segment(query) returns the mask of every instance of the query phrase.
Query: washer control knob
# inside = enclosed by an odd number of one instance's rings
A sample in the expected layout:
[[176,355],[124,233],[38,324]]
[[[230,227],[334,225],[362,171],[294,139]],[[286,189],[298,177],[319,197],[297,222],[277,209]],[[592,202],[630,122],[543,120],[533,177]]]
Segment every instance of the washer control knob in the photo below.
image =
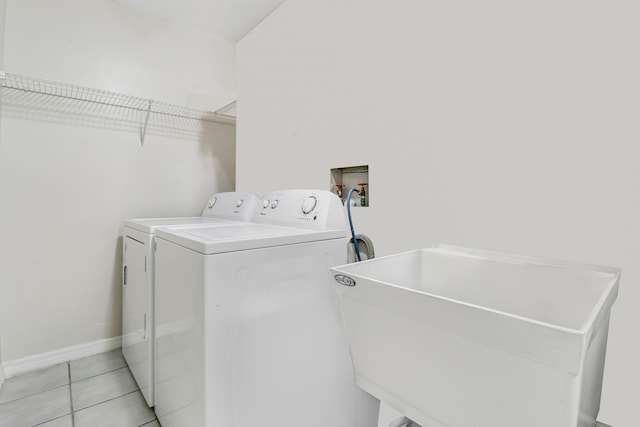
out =
[[279,202],[277,199],[271,202],[271,208],[274,209],[278,206]]
[[317,204],[317,200],[315,196],[311,196],[306,199],[305,200],[302,205],[302,211],[304,214],[308,214],[314,210]]
[[239,199],[236,204],[236,205],[238,208],[242,206],[244,202],[244,200],[243,199]]
[[262,205],[264,210],[265,209],[270,206],[270,200],[266,199],[264,199]]
[[208,209],[212,209],[215,204],[216,204],[217,200],[217,198],[215,197],[211,199],[208,204]]

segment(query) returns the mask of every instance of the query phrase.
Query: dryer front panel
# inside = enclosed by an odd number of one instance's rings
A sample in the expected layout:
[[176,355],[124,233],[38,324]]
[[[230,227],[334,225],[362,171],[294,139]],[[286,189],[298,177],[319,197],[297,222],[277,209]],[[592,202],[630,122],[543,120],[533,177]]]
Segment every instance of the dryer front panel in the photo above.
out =
[[149,244],[125,235],[123,239],[123,269],[122,290],[123,312],[122,326],[123,330],[122,345],[123,354],[133,375],[149,405],[153,405],[152,386],[152,356],[150,334],[151,313],[149,309],[150,291],[148,282],[151,278],[149,248]]

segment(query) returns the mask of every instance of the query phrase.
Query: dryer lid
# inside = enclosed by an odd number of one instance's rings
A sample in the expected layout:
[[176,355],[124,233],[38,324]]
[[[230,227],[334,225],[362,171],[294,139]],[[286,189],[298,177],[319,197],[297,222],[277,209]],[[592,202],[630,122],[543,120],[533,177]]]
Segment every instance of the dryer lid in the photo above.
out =
[[177,217],[175,218],[152,218],[130,219],[124,221],[124,226],[138,230],[148,234],[154,234],[158,227],[200,225],[229,225],[235,223],[235,221],[220,218],[200,217]]

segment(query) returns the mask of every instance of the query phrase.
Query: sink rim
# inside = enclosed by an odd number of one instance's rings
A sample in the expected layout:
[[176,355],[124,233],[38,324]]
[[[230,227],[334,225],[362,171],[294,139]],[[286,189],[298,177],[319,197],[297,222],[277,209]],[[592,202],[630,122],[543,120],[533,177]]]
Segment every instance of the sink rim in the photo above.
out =
[[[599,325],[598,316],[610,309],[617,297],[621,268],[548,258],[463,247],[445,244],[438,244],[431,247],[411,250],[359,262],[332,267],[332,271],[356,278],[373,282],[400,290],[449,302],[492,313],[498,315],[576,335],[585,336],[591,335]],[[360,270],[362,265],[379,262],[387,259],[422,253],[430,252],[519,265],[532,265],[570,270],[601,273],[611,275],[603,289],[599,297],[583,320],[579,328],[564,326],[505,311],[423,290],[415,289],[374,278],[369,275],[351,271],[355,269]]]

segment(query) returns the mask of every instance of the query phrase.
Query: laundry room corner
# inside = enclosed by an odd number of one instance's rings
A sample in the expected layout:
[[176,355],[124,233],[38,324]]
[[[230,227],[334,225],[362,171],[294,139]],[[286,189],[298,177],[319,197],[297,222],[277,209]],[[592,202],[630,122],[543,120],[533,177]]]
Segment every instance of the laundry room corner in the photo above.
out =
[[[116,340],[121,335],[122,219],[150,216],[186,216],[200,213],[202,200],[217,192],[235,190],[235,125],[128,109],[10,89],[2,89],[2,126],[0,130],[0,279],[0,328],[2,332],[2,360],[5,366],[54,351]],[[191,30],[136,10],[116,1],[46,0],[1,0],[6,6],[6,26],[3,40],[4,60],[1,68],[18,81],[98,94],[113,93],[149,101],[149,105],[163,104],[213,111],[235,101],[235,42]]]

